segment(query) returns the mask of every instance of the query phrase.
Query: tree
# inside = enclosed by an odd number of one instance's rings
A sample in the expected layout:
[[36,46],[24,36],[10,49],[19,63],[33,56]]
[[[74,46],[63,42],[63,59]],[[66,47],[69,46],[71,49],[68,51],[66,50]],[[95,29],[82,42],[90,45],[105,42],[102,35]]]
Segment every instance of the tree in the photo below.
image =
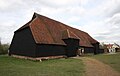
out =
[[1,37],[0,39],[0,54],[2,54],[3,48],[1,42]]
[[7,54],[8,53],[9,45],[10,44],[1,44],[1,37],[0,39],[0,54]]
[[1,37],[0,39],[0,46],[1,44]]

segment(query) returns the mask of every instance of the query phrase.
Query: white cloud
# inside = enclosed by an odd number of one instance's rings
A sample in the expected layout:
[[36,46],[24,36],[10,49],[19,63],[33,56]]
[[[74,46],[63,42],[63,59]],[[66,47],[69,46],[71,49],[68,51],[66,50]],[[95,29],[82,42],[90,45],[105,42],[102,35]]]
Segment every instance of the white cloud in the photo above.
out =
[[38,12],[38,13],[49,17],[62,22],[66,24],[70,25],[79,29],[87,32],[97,40],[102,41],[112,42],[116,42],[120,43],[119,35],[120,23],[120,8],[119,10],[120,4],[120,0],[37,0],[39,1],[33,0],[9,0],[11,1],[5,0],[0,0],[0,18],[1,16],[0,23],[1,23],[0,28],[0,37],[2,37],[2,42],[5,43],[10,42],[14,33],[12,32],[16,30],[28,21],[30,20],[34,12]]
[[[119,41],[120,35],[120,29],[119,31],[120,27],[120,13],[116,13],[118,14],[115,14],[111,17],[107,18],[109,19],[106,19],[103,27],[105,28],[107,32],[95,33],[97,34],[96,37],[97,38],[101,37],[100,38],[99,40],[105,42],[110,42],[108,43],[113,42],[111,43],[115,42],[120,44],[120,39]],[[102,36],[103,38],[104,39],[101,38]],[[106,28],[106,26],[107,26],[107,27]],[[103,31],[104,31],[104,30],[103,29]]]

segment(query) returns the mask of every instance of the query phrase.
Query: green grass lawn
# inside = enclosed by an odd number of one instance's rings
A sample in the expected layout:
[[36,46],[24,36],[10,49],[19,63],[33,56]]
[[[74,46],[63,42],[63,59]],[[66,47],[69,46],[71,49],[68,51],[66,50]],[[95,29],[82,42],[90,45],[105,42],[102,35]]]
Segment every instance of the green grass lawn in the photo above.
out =
[[3,55],[0,55],[0,76],[83,76],[84,74],[84,65],[81,60],[77,59],[67,58],[69,59],[58,59],[43,61],[44,62],[32,61],[28,60],[20,59],[15,58]]
[[120,72],[120,53],[116,53],[118,54],[103,54],[97,55],[93,55],[90,57],[94,57],[94,58],[99,60],[103,62],[104,63],[105,63],[109,65],[113,68],[119,72]]

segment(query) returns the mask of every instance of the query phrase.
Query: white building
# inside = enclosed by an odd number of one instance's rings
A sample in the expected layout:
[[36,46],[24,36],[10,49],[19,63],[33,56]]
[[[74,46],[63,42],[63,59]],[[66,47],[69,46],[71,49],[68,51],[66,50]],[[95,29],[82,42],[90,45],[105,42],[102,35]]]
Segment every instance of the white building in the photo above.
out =
[[107,48],[109,53],[113,53],[117,52],[117,49],[120,48],[118,44],[114,43],[115,44],[106,44]]

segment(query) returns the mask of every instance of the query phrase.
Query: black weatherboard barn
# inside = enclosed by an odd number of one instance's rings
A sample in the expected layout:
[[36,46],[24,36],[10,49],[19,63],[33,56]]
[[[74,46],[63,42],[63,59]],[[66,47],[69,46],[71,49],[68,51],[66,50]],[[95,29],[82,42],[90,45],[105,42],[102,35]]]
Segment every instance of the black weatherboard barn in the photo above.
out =
[[17,55],[31,57],[35,57],[33,58],[40,57],[56,56],[65,55],[69,57],[74,56],[75,56],[82,52],[87,53],[91,53],[91,52],[95,54],[99,53],[99,42],[92,38],[89,34],[85,32],[69,26],[62,23],[46,17],[38,14],[36,13],[34,13],[33,17],[30,21],[20,28],[14,32],[14,36],[11,44],[9,50],[9,55]]

